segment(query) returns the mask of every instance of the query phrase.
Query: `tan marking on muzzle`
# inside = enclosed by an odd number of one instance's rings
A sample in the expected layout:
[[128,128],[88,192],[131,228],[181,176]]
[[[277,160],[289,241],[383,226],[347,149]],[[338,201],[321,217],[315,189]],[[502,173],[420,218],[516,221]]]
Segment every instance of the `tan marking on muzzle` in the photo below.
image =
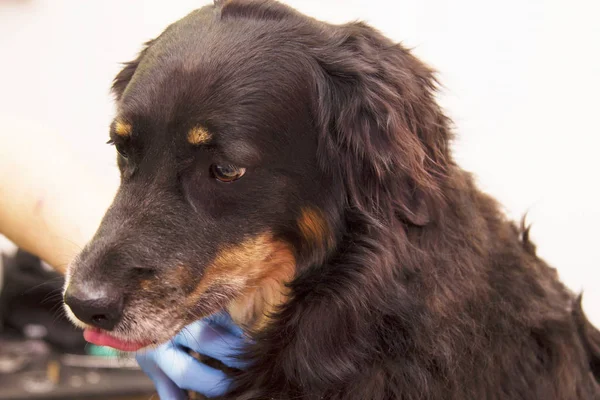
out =
[[127,137],[131,135],[133,129],[131,124],[122,120],[116,120],[114,130],[117,135],[123,137]]
[[190,306],[196,303],[208,288],[221,285],[236,288],[238,294],[229,304],[227,309],[236,324],[253,329],[260,329],[267,324],[273,312],[287,300],[288,290],[286,284],[294,278],[296,265],[295,258],[289,244],[276,240],[269,234],[264,234],[247,240],[238,245],[224,248],[217,255],[213,263],[206,268],[203,278],[197,288],[188,298]]
[[193,128],[188,132],[187,139],[189,143],[193,145],[197,145],[208,144],[213,136],[204,128],[199,126]]
[[192,274],[192,268],[185,264],[179,264],[173,272],[173,279],[181,286],[188,284],[193,277]]
[[186,264],[176,264],[173,268],[169,269],[168,273],[150,278],[141,280],[139,284],[141,290],[145,292],[152,292],[156,294],[163,293],[165,288],[179,288],[187,290],[193,288],[194,284],[193,268]]
[[154,281],[150,279],[145,279],[140,282],[140,286],[143,291],[147,292],[152,290]]

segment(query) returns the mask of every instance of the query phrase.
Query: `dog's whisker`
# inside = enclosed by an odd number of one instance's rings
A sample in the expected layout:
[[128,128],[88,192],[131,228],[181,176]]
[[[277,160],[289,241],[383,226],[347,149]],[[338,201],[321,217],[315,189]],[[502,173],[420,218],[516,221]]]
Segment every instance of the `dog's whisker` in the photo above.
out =
[[[29,288],[23,292],[23,296],[28,294],[47,285],[51,285],[56,282],[60,281],[64,278],[62,277],[56,277],[45,280],[45,281],[34,286]],[[54,290],[63,290],[59,288]]]

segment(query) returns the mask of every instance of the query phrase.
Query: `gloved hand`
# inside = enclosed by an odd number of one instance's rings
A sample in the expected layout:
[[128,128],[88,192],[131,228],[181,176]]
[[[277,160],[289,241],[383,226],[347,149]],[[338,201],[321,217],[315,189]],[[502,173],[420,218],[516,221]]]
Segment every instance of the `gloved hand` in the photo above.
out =
[[208,397],[214,397],[226,394],[231,383],[224,372],[210,367],[197,360],[184,351],[184,347],[220,361],[228,367],[242,369],[243,365],[235,357],[240,351],[244,343],[242,330],[234,324],[227,313],[219,313],[196,322],[183,329],[174,339],[153,350],[147,350],[136,354],[136,360],[143,370],[153,381],[161,400],[183,400],[187,398],[183,390],[191,390],[202,394]]

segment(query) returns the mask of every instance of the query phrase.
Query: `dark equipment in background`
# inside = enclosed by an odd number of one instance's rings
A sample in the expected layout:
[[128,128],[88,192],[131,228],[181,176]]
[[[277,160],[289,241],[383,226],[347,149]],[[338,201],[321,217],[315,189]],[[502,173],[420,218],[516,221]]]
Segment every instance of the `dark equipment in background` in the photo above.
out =
[[14,256],[1,255],[0,264],[0,400],[37,399],[63,399],[67,400],[89,398],[114,399],[149,399],[154,392],[153,384],[139,368],[133,359],[121,356],[109,349],[88,344],[84,341],[82,333],[67,320],[62,309],[62,297],[63,277],[44,265],[38,258],[20,249]]

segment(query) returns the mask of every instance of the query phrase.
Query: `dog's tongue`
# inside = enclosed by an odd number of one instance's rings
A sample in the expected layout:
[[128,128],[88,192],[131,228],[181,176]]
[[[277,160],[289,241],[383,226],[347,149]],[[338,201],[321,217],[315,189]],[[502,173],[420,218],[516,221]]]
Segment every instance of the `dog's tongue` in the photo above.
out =
[[103,331],[96,329],[84,329],[84,336],[85,340],[95,345],[111,347],[118,350],[126,352],[134,352],[151,344],[152,343],[136,342],[131,342],[118,339],[114,337]]

